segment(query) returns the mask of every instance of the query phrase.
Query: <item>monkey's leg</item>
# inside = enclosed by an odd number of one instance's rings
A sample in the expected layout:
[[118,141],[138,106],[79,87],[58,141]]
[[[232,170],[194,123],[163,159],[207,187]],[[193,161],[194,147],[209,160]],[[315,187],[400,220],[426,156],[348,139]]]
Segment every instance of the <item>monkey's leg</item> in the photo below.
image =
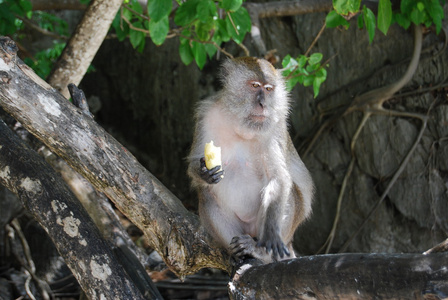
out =
[[199,214],[203,225],[222,246],[229,248],[231,240],[235,236],[244,234],[243,229],[239,220],[233,212],[219,206],[214,194],[209,188],[204,188],[199,194]]

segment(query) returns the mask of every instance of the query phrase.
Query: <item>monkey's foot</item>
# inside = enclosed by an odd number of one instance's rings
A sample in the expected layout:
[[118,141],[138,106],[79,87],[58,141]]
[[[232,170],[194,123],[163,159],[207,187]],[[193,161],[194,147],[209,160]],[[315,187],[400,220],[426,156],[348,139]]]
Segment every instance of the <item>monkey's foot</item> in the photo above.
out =
[[237,236],[233,237],[233,238],[230,244],[230,250],[232,255],[238,258],[241,258],[245,256],[256,257],[254,254],[256,251],[256,242],[251,236],[246,234],[247,235]]
[[221,181],[221,180],[224,176],[224,171],[219,171],[221,168],[221,166],[217,166],[213,168],[210,170],[207,169],[205,162],[205,158],[204,157],[200,159],[200,167],[199,174],[202,179],[206,182],[210,184],[216,184]]
[[274,234],[273,233],[271,239],[261,240],[256,244],[257,247],[261,247],[265,249],[267,253],[272,253],[272,256],[275,261],[281,260],[285,258],[287,258],[291,256],[289,251],[278,235]]

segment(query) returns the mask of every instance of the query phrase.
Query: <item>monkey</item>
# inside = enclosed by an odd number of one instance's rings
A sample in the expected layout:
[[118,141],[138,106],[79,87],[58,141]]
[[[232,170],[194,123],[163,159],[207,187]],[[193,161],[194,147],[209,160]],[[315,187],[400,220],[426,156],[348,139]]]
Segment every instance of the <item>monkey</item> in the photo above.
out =
[[[230,255],[238,259],[249,257],[257,258],[265,263],[296,257],[292,245],[293,235],[298,226],[310,215],[314,188],[311,176],[298,154],[289,135],[287,121],[290,108],[290,101],[283,76],[267,60],[251,57],[241,57],[227,60],[222,64],[220,76],[223,87],[217,94],[201,101],[197,107],[195,117],[196,125],[190,153],[187,158],[188,164],[187,172],[192,182],[192,187],[197,190],[199,201],[199,215],[203,225],[220,245],[228,249]],[[204,145],[212,140],[222,149],[222,165],[208,170],[205,165],[204,154]]]

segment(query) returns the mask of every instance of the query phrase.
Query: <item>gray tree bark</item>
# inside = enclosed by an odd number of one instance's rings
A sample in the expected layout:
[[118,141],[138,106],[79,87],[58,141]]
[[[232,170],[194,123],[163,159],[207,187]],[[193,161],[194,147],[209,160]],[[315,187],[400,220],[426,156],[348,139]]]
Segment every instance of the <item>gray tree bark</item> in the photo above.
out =
[[94,57],[103,41],[118,10],[122,3],[122,0],[94,0],[88,7],[82,20],[79,24],[58,60],[57,67],[53,69],[48,79],[49,84],[56,88],[67,98],[69,97],[67,86],[70,83],[78,85],[86,72]]
[[23,142],[0,119],[0,183],[16,194],[26,208],[48,233],[62,256],[83,289],[90,299],[156,299],[152,297],[144,297],[128,275],[119,264],[108,243],[104,240],[99,231],[85,210],[63,181],[43,159]]

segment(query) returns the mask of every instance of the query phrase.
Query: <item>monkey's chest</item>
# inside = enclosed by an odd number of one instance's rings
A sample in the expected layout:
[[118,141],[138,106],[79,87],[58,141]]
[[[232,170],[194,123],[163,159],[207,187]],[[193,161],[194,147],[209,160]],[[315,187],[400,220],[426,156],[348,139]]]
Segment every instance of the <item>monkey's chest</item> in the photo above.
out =
[[221,182],[213,187],[217,197],[219,205],[223,208],[234,212],[242,222],[250,224],[256,222],[256,218],[261,204],[261,197],[262,191],[267,181],[262,166],[259,162],[250,159],[250,153],[245,153],[241,151],[236,155],[223,155],[223,169],[226,175]]

